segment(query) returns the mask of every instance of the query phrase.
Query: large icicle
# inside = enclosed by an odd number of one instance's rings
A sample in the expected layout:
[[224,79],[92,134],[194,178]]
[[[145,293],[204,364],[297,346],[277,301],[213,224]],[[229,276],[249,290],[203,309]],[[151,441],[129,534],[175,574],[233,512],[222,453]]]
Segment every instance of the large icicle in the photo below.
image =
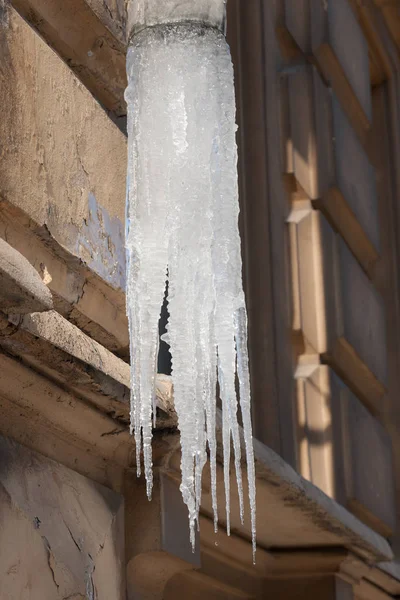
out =
[[[142,449],[149,498],[152,490],[152,418],[158,346],[158,324],[167,278],[169,287],[169,321],[165,337],[171,348],[175,405],[181,437],[182,494],[189,511],[190,533],[193,545],[201,501],[201,481],[203,468],[207,460],[207,445],[210,456],[213,507],[216,528],[218,524],[216,482],[217,447],[216,440],[216,406],[218,377],[223,416],[224,476],[226,494],[226,514],[228,534],[230,525],[230,451],[232,439],[242,519],[243,503],[240,432],[237,413],[236,374],[239,381],[240,399],[247,465],[253,544],[255,550],[255,477],[250,410],[250,391],[247,350],[247,320],[243,290],[238,215],[237,157],[233,71],[229,50],[222,31],[200,23],[175,23],[159,24],[156,20],[151,27],[141,26],[132,39],[127,60],[129,86],[127,90],[129,155],[127,218],[128,279],[127,302],[131,341],[132,385],[132,428],[136,437],[139,475]],[[215,0],[215,4],[223,8],[224,0]],[[154,7],[158,0],[147,0]]]

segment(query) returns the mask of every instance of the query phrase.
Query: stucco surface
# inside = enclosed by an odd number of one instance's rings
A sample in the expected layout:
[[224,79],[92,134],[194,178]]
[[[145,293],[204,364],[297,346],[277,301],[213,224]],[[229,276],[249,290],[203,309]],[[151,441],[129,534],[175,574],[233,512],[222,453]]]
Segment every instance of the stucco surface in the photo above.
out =
[[68,469],[7,439],[0,436],[0,596],[2,600],[54,600],[58,599],[119,600],[125,599],[124,559],[123,504],[122,497]]
[[0,30],[0,46],[2,58],[0,72],[0,198],[20,207],[41,226],[46,226],[50,233],[60,244],[79,257],[114,287],[123,287],[124,259],[124,234],[126,150],[126,141],[124,136],[73,73],[11,7],[3,15]]

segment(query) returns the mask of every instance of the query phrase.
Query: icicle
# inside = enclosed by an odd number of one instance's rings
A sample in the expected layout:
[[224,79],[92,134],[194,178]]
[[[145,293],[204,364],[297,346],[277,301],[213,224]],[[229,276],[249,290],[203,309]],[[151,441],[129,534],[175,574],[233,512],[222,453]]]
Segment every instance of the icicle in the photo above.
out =
[[[247,321],[242,282],[238,213],[237,158],[233,69],[228,46],[222,33],[215,28],[189,23],[157,25],[157,21],[133,36],[127,59],[129,86],[127,90],[129,146],[127,228],[128,271],[127,296],[132,372],[132,428],[136,437],[139,475],[142,449],[149,498],[152,490],[152,462],[151,447],[158,345],[158,324],[168,274],[168,306],[170,315],[165,338],[171,348],[175,405],[181,437],[181,491],[189,512],[190,536],[193,546],[201,502],[202,472],[207,460],[207,445],[210,455],[212,503],[215,529],[218,525],[216,478],[217,459],[216,438],[216,400],[218,377],[223,414],[223,440],[227,530],[230,531],[230,457],[232,440],[241,516],[243,522],[243,492],[236,378],[237,370],[246,454],[253,544],[255,550],[255,476],[250,409],[250,388],[247,349]],[[144,8],[140,13],[141,23],[145,19]],[[223,7],[223,0],[217,0],[216,4]]]

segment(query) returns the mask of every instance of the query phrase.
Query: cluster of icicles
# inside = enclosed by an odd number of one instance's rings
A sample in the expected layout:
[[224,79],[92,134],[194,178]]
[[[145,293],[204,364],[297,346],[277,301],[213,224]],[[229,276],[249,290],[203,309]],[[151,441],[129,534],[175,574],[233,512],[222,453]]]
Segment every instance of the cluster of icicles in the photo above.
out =
[[209,452],[211,472],[212,503],[216,528],[218,521],[216,481],[217,457],[217,381],[222,405],[222,432],[227,531],[230,531],[230,454],[232,440],[242,520],[244,509],[241,463],[241,435],[238,421],[237,378],[245,447],[253,542],[255,551],[255,476],[250,406],[250,389],[247,348],[247,319],[243,289],[238,214],[237,158],[233,70],[229,49],[221,32],[198,25],[180,25],[150,27],[136,35],[129,49],[127,63],[129,84],[127,89],[129,154],[127,216],[127,245],[128,265],[127,302],[131,344],[132,428],[136,438],[139,476],[142,450],[148,497],[152,492],[152,437],[158,344],[158,324],[167,281],[169,319],[165,341],[170,345],[173,373],[174,399],[181,439],[181,491],[189,512],[190,536],[193,547],[201,502],[202,474]]

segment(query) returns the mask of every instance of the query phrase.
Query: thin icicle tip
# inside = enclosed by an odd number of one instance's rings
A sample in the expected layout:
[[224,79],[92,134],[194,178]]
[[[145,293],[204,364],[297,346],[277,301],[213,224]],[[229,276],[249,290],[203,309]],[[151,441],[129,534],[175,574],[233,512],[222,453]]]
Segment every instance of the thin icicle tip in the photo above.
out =
[[139,475],[141,451],[144,458],[144,470],[149,496],[152,488],[152,455],[151,450],[158,340],[158,325],[168,272],[168,300],[169,318],[166,337],[171,348],[174,397],[181,439],[182,496],[189,510],[190,539],[194,547],[201,503],[202,475],[209,454],[211,473],[211,491],[215,530],[218,525],[216,415],[217,385],[219,381],[223,418],[224,479],[226,496],[226,520],[228,535],[230,528],[230,454],[232,442],[242,522],[244,508],[236,375],[239,384],[246,457],[253,543],[255,550],[255,476],[250,409],[250,387],[247,348],[247,320],[242,281],[242,269],[238,225],[239,205],[238,198],[235,105],[232,61],[224,36],[215,29],[194,25],[157,26],[137,34],[128,52],[127,63],[129,85],[127,89],[129,155],[128,159],[127,244],[128,261],[127,286],[127,310],[130,333],[132,401],[131,418],[136,441]]

